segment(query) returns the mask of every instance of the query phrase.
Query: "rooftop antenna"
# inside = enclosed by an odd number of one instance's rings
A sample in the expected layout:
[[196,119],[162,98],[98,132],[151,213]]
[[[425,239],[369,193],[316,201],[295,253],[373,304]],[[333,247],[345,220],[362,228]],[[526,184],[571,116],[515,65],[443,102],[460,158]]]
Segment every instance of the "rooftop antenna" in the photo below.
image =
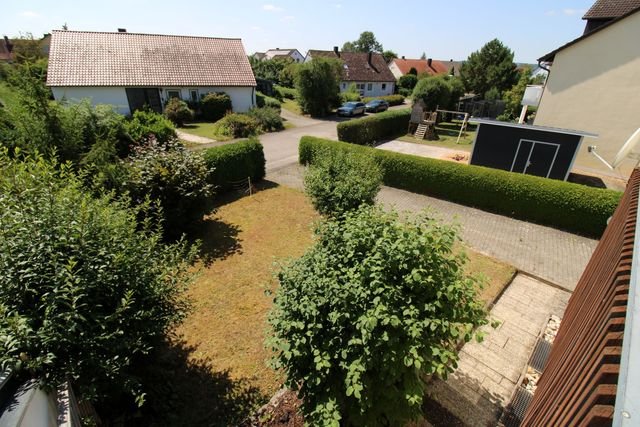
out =
[[614,160],[610,163],[596,152],[596,146],[588,146],[588,151],[612,170],[614,170],[627,158],[631,158],[637,161],[634,168],[640,166],[640,153],[634,152],[640,143],[640,128],[638,128],[629,138],[615,156]]

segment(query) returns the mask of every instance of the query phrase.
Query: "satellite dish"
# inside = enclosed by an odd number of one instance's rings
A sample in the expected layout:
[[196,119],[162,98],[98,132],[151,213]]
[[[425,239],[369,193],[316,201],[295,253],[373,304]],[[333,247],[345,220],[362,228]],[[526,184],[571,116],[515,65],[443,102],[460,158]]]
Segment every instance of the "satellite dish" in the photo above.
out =
[[627,158],[638,145],[640,142],[640,128],[638,128],[625,143],[616,155],[612,163],[612,167],[615,168],[626,158]]
[[611,164],[607,161],[596,152],[596,146],[589,146],[588,151],[611,169],[613,170],[619,166],[626,158],[631,157],[635,158],[637,160],[636,167],[640,164],[640,157],[634,151],[640,143],[640,128],[638,128],[629,138],[618,152]]

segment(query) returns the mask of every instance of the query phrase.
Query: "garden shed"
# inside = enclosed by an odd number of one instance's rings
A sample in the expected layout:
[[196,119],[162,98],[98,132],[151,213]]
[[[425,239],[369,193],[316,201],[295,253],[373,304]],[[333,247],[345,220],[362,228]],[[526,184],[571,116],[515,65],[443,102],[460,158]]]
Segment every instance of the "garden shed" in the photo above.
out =
[[489,120],[476,119],[471,121],[479,123],[472,151],[470,164],[555,179],[566,180],[571,170],[582,141],[584,137],[597,137],[597,134],[576,130],[555,128]]

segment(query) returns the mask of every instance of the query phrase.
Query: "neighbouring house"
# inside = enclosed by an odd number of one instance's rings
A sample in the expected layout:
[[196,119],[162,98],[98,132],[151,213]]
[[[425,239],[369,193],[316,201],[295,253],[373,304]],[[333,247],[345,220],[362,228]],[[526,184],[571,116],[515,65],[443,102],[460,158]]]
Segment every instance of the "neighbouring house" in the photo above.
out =
[[408,74],[411,68],[415,68],[418,74],[424,74],[435,75],[446,74],[450,72],[450,68],[440,61],[429,58],[427,59],[407,59],[403,58],[395,58],[390,62],[389,67],[396,79],[397,79],[404,75]]
[[166,102],[173,97],[194,101],[211,92],[224,92],[231,96],[233,111],[246,112],[255,105],[256,81],[241,40],[237,39],[130,33],[121,28],[118,32],[52,31],[47,81],[56,100],[80,101],[87,98],[94,104],[111,104],[119,113],[126,114],[146,106],[160,113]]
[[454,76],[459,77],[460,75],[460,69],[464,61],[455,61],[452,59],[448,60],[439,60],[439,62],[443,63],[447,69],[447,73]]
[[[587,22],[584,34],[538,59],[550,70],[535,120],[535,125],[581,129],[598,134],[597,152],[610,162],[627,139],[640,125],[640,42],[640,0],[598,0],[583,17]],[[588,153],[587,146],[582,146],[575,167],[583,171],[600,174],[612,173],[604,165]],[[628,177],[634,165],[633,161],[627,161],[619,167],[619,172]]]
[[393,94],[396,80],[388,66],[382,54],[370,52],[340,52],[336,46],[333,51],[313,50],[309,50],[305,58],[305,62],[311,61],[315,58],[322,57],[334,58],[343,61],[342,78],[340,84],[340,91],[344,93],[353,83],[361,95],[367,97],[373,97],[389,95]]
[[265,52],[257,52],[253,55],[255,59],[261,60],[282,59],[287,58],[291,58],[294,62],[299,63],[304,62],[304,56],[296,49],[283,49],[278,48],[274,49],[270,49]]
[[13,57],[12,52],[13,46],[11,42],[7,36],[4,36],[3,39],[0,39],[0,62],[9,62],[13,61]]

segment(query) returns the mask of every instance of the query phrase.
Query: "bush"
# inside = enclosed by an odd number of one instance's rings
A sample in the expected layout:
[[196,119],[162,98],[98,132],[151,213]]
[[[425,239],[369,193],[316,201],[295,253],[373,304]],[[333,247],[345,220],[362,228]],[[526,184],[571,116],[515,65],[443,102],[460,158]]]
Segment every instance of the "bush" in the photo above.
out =
[[349,210],[353,210],[363,204],[372,205],[381,186],[382,176],[380,168],[373,158],[346,153],[326,151],[325,155],[319,157],[317,162],[310,166],[304,177],[304,183],[305,191],[309,196],[315,208],[322,214],[332,216],[338,216]]
[[419,80],[413,91],[412,98],[414,102],[421,100],[424,102],[428,111],[434,111],[438,108],[449,108],[451,101],[451,87],[443,77],[439,76],[432,77],[429,77]]
[[595,237],[600,236],[619,202],[622,193],[614,191],[589,187],[571,183],[476,166],[467,165],[379,150],[311,137],[303,137],[300,143],[299,154],[301,164],[313,164],[317,159],[316,153],[325,153],[327,149],[334,151],[342,151],[374,156],[383,169],[383,184],[417,193],[424,194],[520,219],[527,220]]
[[283,68],[280,72],[278,78],[280,84],[286,88],[293,88],[295,84],[295,78],[299,65],[298,63],[291,63]]
[[147,214],[160,216],[165,230],[165,235],[170,238],[175,238],[188,231],[202,220],[203,216],[211,210],[213,195],[213,187],[210,182],[212,172],[201,155],[191,152],[176,144],[170,144],[163,146],[157,143],[152,142],[135,150],[126,163],[127,174],[124,187],[129,191],[133,204],[143,203],[147,197],[157,204],[160,209],[151,209]]
[[253,183],[257,182],[263,179],[265,175],[265,158],[262,146],[256,138],[247,140],[208,149],[204,151],[203,156],[209,170],[213,170],[210,176],[210,182],[215,183],[217,191],[226,191],[233,188],[233,184],[250,177]]
[[223,118],[227,113],[232,111],[232,104],[231,99],[228,94],[221,92],[217,93],[210,93],[206,95],[201,99],[200,106],[203,118],[208,121],[215,122]]
[[358,102],[361,100],[361,96],[359,91],[354,83],[353,83],[348,86],[348,87],[346,91],[340,93],[340,102],[344,104],[344,103],[349,102]]
[[298,93],[296,89],[294,88],[290,88],[277,85],[273,85],[276,92],[281,99],[290,99],[295,100],[297,97]]
[[399,87],[398,92],[399,94],[406,98],[406,97],[410,97],[412,95],[413,91],[412,89],[400,88]]
[[171,98],[168,102],[165,107],[164,113],[167,118],[177,126],[182,127],[185,122],[193,120],[194,112],[188,107],[187,103],[177,98]]
[[450,227],[441,225],[425,216],[402,222],[395,212],[387,213],[376,207],[363,206],[340,219],[322,222],[316,232],[318,242],[299,259],[284,268],[278,275],[279,285],[269,319],[274,336],[267,342],[276,354],[275,365],[286,373],[286,386],[299,391],[305,422],[312,425],[379,426],[401,426],[420,416],[426,376],[433,374],[444,376],[454,370],[457,357],[456,345],[460,339],[470,341],[475,328],[486,323],[486,312],[477,297],[478,283],[463,274],[464,257],[452,254],[457,232]]
[[275,108],[278,112],[281,111],[281,102],[276,99],[263,94],[259,92],[256,92],[256,104],[258,108],[266,107]]
[[124,392],[141,404],[146,390],[139,375],[142,366],[151,364],[150,354],[164,340],[165,334],[183,318],[186,309],[182,293],[190,279],[186,272],[193,255],[182,242],[167,246],[162,243],[160,233],[148,225],[138,226],[135,211],[106,197],[94,198],[82,190],[82,182],[71,173],[69,165],[49,164],[41,158],[27,158],[24,162],[9,160],[6,151],[0,155],[0,227],[2,231],[0,248],[0,367],[11,366],[22,377],[40,379],[46,388],[53,388],[69,379],[83,399],[106,397],[115,399]]
[[324,58],[320,57],[312,60],[311,62],[300,64],[296,78],[296,87],[298,95],[298,102],[303,112],[315,116],[326,116],[333,108],[337,107],[340,101],[339,92],[339,83],[341,79],[342,66],[340,61],[330,58]]
[[269,107],[265,107],[263,108],[254,108],[250,110],[247,114],[251,117],[258,121],[259,125],[260,131],[264,132],[268,132],[279,131],[284,129],[284,125],[279,110]]
[[388,111],[378,114],[370,116],[338,123],[337,130],[339,140],[361,145],[373,144],[384,139],[394,137],[406,133],[412,111],[407,109],[399,110]]
[[362,102],[368,103],[370,101],[376,99],[380,99],[388,102],[390,106],[403,105],[404,103],[405,98],[404,96],[399,94],[394,94],[396,95],[391,95],[375,97],[366,97],[362,99]]
[[406,89],[413,90],[416,85],[418,81],[418,79],[416,75],[411,74],[407,74],[402,76],[398,79],[398,87]]
[[150,111],[142,110],[138,110],[133,113],[132,117],[125,125],[126,130],[133,140],[139,144],[146,142],[150,139],[154,139],[160,143],[166,143],[177,138],[174,126],[172,122],[160,114]]
[[257,135],[260,131],[260,123],[253,117],[246,114],[238,113],[231,113],[215,123],[213,130],[215,134],[233,138],[243,138]]

